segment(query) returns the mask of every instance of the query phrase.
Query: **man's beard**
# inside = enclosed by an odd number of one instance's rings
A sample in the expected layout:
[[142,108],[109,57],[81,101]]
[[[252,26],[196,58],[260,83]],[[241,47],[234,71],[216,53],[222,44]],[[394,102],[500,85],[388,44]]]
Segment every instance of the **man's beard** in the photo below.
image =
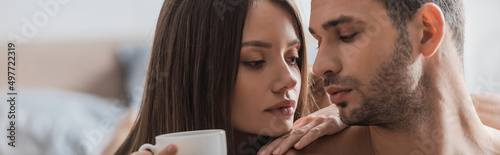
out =
[[[360,94],[360,103],[356,105],[352,103],[335,103],[341,107],[340,110],[340,117],[343,122],[349,125],[360,125],[364,126],[373,125],[383,127],[390,130],[399,131],[404,131],[415,126],[411,124],[421,122],[430,111],[424,104],[426,89],[429,85],[429,78],[426,73],[419,75],[413,75],[409,67],[412,63],[412,46],[408,38],[407,33],[401,32],[396,42],[394,51],[386,62],[383,63],[375,69],[375,74],[366,87],[359,87],[362,85],[359,80],[351,76],[340,77],[336,75],[330,75],[325,78],[325,85],[334,84],[342,86],[350,86]],[[415,88],[415,80],[416,76],[421,76]]]

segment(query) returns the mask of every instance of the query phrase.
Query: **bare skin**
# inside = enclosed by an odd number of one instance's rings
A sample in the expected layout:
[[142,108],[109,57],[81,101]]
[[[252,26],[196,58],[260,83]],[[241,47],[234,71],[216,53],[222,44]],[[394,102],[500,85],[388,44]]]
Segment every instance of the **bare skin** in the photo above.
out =
[[[457,52],[450,28],[446,26],[443,15],[440,8],[433,4],[425,4],[417,12],[407,26],[408,34],[405,43],[405,38],[398,37],[398,31],[390,23],[386,14],[380,22],[369,12],[384,10],[383,6],[376,1],[348,0],[313,0],[310,25],[314,36],[320,42],[318,55],[313,69],[316,75],[331,79],[326,89],[330,96],[331,101],[339,107],[341,119],[346,123],[359,126],[353,126],[335,135],[322,137],[307,147],[299,151],[290,151],[286,154],[473,154],[500,154],[500,132],[496,129],[484,126],[479,117],[465,85],[460,57]],[[351,50],[341,50],[345,45],[342,36],[351,35],[358,31],[360,35],[353,42],[363,37],[363,25],[358,23],[366,23],[375,21],[384,26],[380,28],[380,33],[371,35],[368,42]],[[412,53],[399,57],[394,57],[395,53],[404,51]],[[383,88],[387,94],[372,92],[373,88]],[[376,80],[387,75],[393,75],[390,80]],[[335,19],[343,19],[343,24],[332,24]],[[393,91],[403,95],[397,95],[390,96]],[[397,101],[403,101],[412,105],[404,104]],[[385,100],[377,100],[386,95]],[[343,92],[340,96],[338,90]],[[395,83],[387,87],[391,82]]]
[[482,123],[487,126],[500,130],[500,95],[492,94],[472,94],[471,98],[474,104],[475,108]]
[[[324,89],[324,81],[315,75],[310,75],[313,81],[309,87],[319,110],[305,117],[300,119],[295,122],[290,133],[280,137],[272,142],[267,144],[259,150],[259,154],[264,154],[261,152],[272,152],[275,154],[281,154],[273,151],[278,150],[288,150],[290,149],[299,150],[312,143],[312,142],[325,135],[332,135],[344,129],[347,125],[341,122],[338,113],[338,108],[329,100],[329,96]],[[482,121],[484,125],[500,130],[500,95],[492,94],[470,94],[471,98],[481,121]]]
[[[272,152],[278,148],[282,148],[279,150],[287,150],[292,149],[292,151],[300,150],[305,147],[311,145],[316,145],[317,143],[330,142],[328,138],[319,138],[326,135],[334,135],[330,137],[344,137],[348,134],[347,131],[354,130],[360,130],[359,127],[348,127],[344,133],[335,134],[342,130],[348,126],[341,122],[338,113],[338,108],[327,99],[325,100],[317,100],[318,102],[322,102],[322,106],[320,110],[315,112],[312,114],[298,120],[293,126],[290,134],[285,135],[266,145],[258,151],[260,153],[264,151],[268,152]],[[481,121],[482,121],[484,125],[500,130],[500,95],[492,94],[471,94],[471,98]],[[339,142],[339,144],[331,145],[324,149],[332,149],[332,147],[339,148],[345,148],[353,146],[358,146],[359,142],[355,142],[346,146]],[[316,125],[315,121],[323,121],[317,125]],[[328,97],[325,91],[323,95]],[[306,124],[301,126],[297,125],[296,124]],[[365,133],[363,130],[359,132]],[[313,150],[317,148],[313,148]]]

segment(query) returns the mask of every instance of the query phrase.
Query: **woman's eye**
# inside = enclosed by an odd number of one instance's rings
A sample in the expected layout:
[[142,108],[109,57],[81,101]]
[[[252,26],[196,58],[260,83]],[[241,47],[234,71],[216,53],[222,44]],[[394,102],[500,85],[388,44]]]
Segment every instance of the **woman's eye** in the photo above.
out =
[[257,60],[259,61],[254,61],[244,62],[244,65],[253,69],[258,69],[262,67],[262,65],[266,62],[263,60]]
[[300,58],[298,57],[292,57],[287,59],[287,63],[290,65],[296,65],[299,60],[300,62]]
[[359,33],[357,32],[351,35],[344,36],[340,36],[340,40],[344,42],[351,42],[355,39],[353,38]]

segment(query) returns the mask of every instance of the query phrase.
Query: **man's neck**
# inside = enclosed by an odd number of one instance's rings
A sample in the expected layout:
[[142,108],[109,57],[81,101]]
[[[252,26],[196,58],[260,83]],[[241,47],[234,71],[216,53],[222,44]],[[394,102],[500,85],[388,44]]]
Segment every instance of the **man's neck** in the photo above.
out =
[[[427,91],[431,92],[428,99],[425,99],[426,105],[430,107],[430,112],[424,119],[417,122],[403,122],[406,124],[410,124],[414,130],[407,132],[395,132],[386,128],[375,126],[369,127],[371,143],[375,154],[496,154],[500,153],[498,148],[493,146],[500,146],[499,135],[498,131],[487,127],[482,124],[477,114],[465,85],[463,78],[456,78],[464,76],[459,72],[448,70],[435,70],[429,73],[432,78],[432,86]],[[448,68],[452,66],[440,66],[436,68]],[[444,65],[442,64],[432,64],[436,67],[435,65]]]

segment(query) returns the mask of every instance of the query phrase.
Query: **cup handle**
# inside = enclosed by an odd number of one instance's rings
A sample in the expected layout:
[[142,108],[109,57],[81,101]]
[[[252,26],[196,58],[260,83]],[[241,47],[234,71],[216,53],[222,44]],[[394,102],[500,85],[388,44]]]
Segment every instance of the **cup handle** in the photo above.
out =
[[157,151],[154,145],[147,143],[142,145],[141,146],[138,151],[142,151],[148,149],[154,153],[158,152]]

